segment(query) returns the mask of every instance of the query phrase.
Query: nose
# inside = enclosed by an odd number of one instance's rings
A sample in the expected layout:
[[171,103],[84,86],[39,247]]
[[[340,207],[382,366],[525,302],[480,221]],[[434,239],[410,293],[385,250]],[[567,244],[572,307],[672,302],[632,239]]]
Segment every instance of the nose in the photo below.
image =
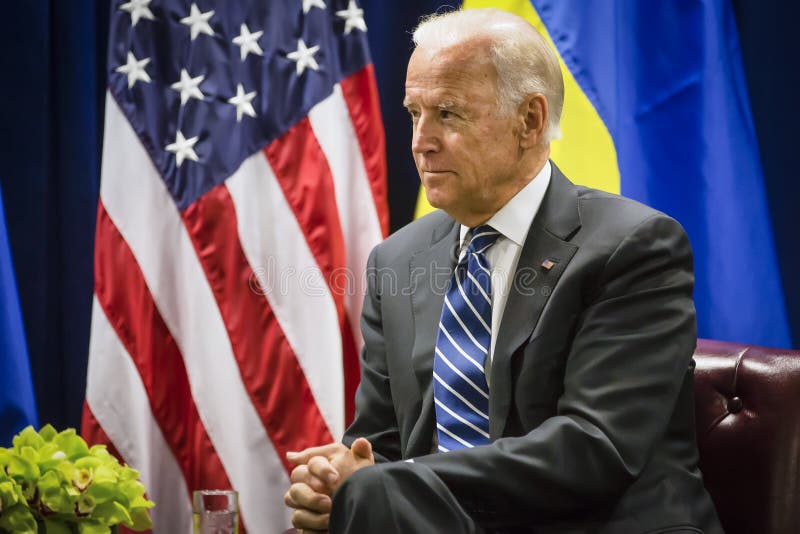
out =
[[436,124],[428,115],[422,113],[417,120],[414,126],[412,140],[412,152],[416,154],[421,154],[439,151],[441,144],[440,133]]

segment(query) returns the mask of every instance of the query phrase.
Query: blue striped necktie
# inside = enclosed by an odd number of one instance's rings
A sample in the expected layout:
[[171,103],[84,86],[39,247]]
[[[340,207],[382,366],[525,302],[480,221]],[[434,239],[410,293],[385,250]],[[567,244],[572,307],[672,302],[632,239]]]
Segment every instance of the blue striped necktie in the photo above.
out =
[[433,383],[437,428],[438,450],[442,452],[489,444],[489,389],[485,373],[485,364],[491,341],[492,297],[490,267],[483,253],[492,246],[500,234],[489,225],[472,228],[468,233],[469,243],[467,251],[456,267],[447,289],[438,332],[434,358]]

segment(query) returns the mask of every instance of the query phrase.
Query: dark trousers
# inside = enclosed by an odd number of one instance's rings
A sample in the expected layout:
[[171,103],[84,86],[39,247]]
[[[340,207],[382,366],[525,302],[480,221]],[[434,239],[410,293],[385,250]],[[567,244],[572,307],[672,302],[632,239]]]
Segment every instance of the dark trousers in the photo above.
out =
[[[529,526],[498,529],[487,529],[477,525],[448,488],[429,467],[419,463],[393,462],[377,465],[357,471],[342,484],[335,494],[330,519],[330,534],[527,534],[538,532],[552,534],[587,534],[600,532],[604,534],[641,534],[643,529],[625,521],[589,524],[570,527],[565,525],[544,527]],[[648,534],[702,534],[702,530],[695,527],[674,526],[655,530],[645,529]]]
[[404,462],[394,462],[377,465],[357,471],[343,483],[334,495],[329,534],[411,534],[415,533],[438,534],[485,534],[484,530],[477,526],[456,500],[445,484],[426,465]]

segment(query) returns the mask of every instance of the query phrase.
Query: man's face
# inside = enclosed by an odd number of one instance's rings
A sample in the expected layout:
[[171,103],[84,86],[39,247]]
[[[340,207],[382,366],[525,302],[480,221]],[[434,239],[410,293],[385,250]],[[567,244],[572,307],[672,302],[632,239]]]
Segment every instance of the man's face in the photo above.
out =
[[521,125],[519,117],[501,117],[498,110],[496,71],[483,47],[468,43],[464,45],[441,50],[416,49],[408,65],[404,105],[411,115],[413,126],[412,150],[420,177],[431,205],[444,210],[461,223],[470,226],[484,222],[506,202],[517,189],[521,177],[519,131]]

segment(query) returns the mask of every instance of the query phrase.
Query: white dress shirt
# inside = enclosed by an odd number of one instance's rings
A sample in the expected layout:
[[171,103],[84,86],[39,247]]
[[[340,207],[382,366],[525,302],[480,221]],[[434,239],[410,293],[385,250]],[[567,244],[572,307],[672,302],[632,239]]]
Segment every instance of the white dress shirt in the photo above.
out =
[[[485,223],[491,226],[501,234],[493,246],[486,251],[486,258],[490,265],[492,284],[492,305],[491,346],[486,361],[486,377],[489,384],[492,358],[499,329],[522,249],[530,227],[540,207],[551,178],[551,163],[547,161],[541,171],[521,190]],[[461,254],[466,254],[467,244],[464,239],[469,228],[461,224]]]

